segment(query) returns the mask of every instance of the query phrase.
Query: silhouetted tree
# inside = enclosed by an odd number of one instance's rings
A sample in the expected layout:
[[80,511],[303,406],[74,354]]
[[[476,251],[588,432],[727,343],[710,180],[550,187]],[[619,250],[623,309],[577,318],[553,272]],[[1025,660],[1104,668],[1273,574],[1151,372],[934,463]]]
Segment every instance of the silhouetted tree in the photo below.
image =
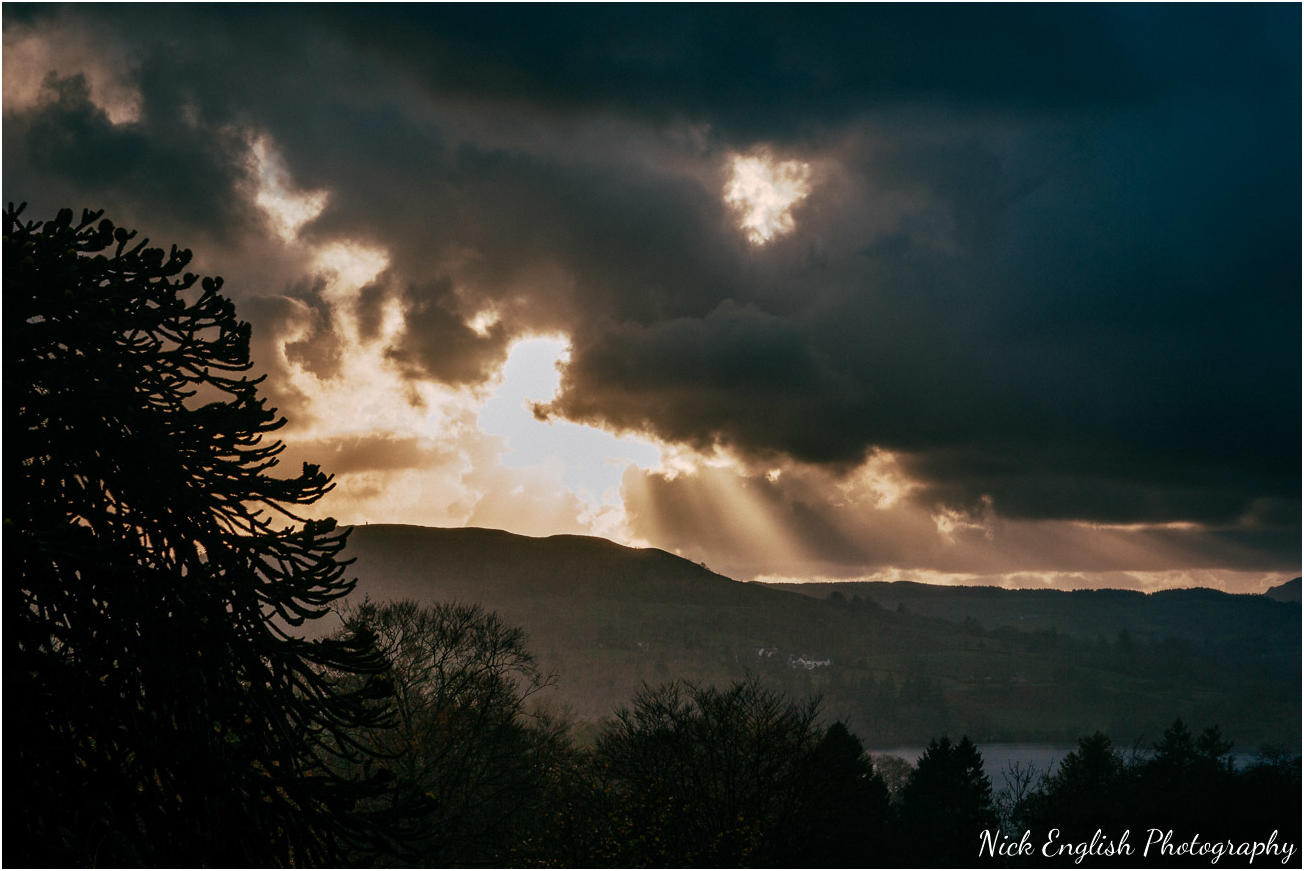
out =
[[904,865],[969,866],[976,861],[980,832],[997,826],[990,780],[983,771],[982,757],[976,746],[966,737],[956,744],[943,737],[930,742],[901,795],[900,814],[902,839],[898,842],[905,851],[897,860]]
[[1065,841],[1089,840],[1096,829],[1117,834],[1128,826],[1133,808],[1134,781],[1123,761],[1115,751],[1109,738],[1100,731],[1080,739],[1077,749],[1066,755],[1054,773],[1046,778],[1041,790],[1027,798],[1015,812],[1021,814],[1023,826],[1045,831],[1059,827]]
[[631,708],[621,709],[596,746],[596,760],[606,777],[605,787],[619,804],[609,815],[615,826],[604,846],[617,852],[604,858],[619,864],[674,866],[755,864],[767,830],[787,818],[794,796],[797,759],[814,738],[815,706],[798,707],[753,682],[735,684],[724,691],[675,682],[639,692]]
[[1159,826],[1194,826],[1196,831],[1212,833],[1220,829],[1229,809],[1226,805],[1233,771],[1229,755],[1232,742],[1225,741],[1216,727],[1207,728],[1199,737],[1193,736],[1179,718],[1168,728],[1154,748],[1154,755],[1139,767],[1137,793],[1139,807],[1152,808],[1149,813]]
[[834,722],[822,735],[803,761],[802,774],[805,780],[792,820],[772,834],[774,863],[786,867],[862,867],[886,864],[884,846],[888,841],[889,818],[888,790],[859,738],[841,722]]
[[1046,774],[1034,764],[1018,760],[1008,762],[1002,772],[1003,786],[995,795],[993,804],[1003,830],[1008,833],[1018,833],[1027,827],[1027,819],[1029,815],[1029,805],[1037,795],[1046,778]]
[[363,786],[327,774],[325,737],[337,752],[351,752],[347,730],[382,716],[373,699],[385,688],[365,678],[343,693],[322,672],[376,675],[385,665],[363,637],[310,643],[292,630],[350,589],[337,556],[345,541],[331,521],[304,522],[292,512],[330,490],[330,478],[311,465],[288,479],[270,474],[282,445],[263,439],[285,422],[265,407],[249,371],[249,330],[220,291],[221,281],[185,273],[190,251],[150,248],[96,213],[63,211],[52,222],[24,222],[12,204],[6,211],[4,235],[4,510],[6,641],[6,783],[22,785],[6,805],[6,861],[17,865],[261,865],[333,861],[342,842],[371,832],[376,821],[352,812]]
[[881,754],[874,757],[873,761],[876,773],[883,781],[887,789],[890,800],[894,802],[898,800],[914,771],[914,766],[906,760],[898,756],[887,754]]
[[750,680],[720,690],[676,683],[641,690],[630,708],[622,709],[599,740],[595,752],[598,791],[608,800],[597,828],[601,835],[587,864],[678,866],[867,864],[875,857],[865,855],[886,811],[886,792],[855,737],[838,723],[824,731],[816,726],[817,704],[798,705]]
[[344,634],[373,634],[389,665],[387,674],[395,689],[396,720],[390,726],[359,729],[355,737],[388,763],[397,776],[394,790],[411,790],[426,799],[427,809],[420,817],[414,857],[422,864],[436,866],[516,863],[522,859],[522,845],[534,839],[545,804],[557,798],[561,766],[571,764],[564,726],[542,713],[527,709],[527,701],[550,683],[526,648],[524,632],[477,605],[442,603],[423,606],[409,600],[381,605],[369,601],[345,611]]
[[[1080,740],[1079,745],[1022,805],[1013,832],[1027,826],[1037,833],[1059,828],[1059,843],[1087,843],[1098,829],[1112,840],[1125,830],[1144,836],[1150,830],[1173,830],[1175,842],[1186,842],[1196,835],[1205,843],[1265,840],[1276,830],[1275,842],[1299,845],[1300,797],[1299,758],[1280,753],[1264,755],[1243,771],[1234,767],[1230,754],[1232,744],[1214,727],[1194,736],[1179,719],[1166,730],[1150,755],[1126,762],[1115,752],[1109,739],[1099,732]],[[1190,867],[1190,855],[1151,851],[1145,864]],[[1063,866],[1063,859],[1033,856],[1028,863]],[[1117,857],[1086,858],[1080,865],[1117,864]],[[1226,856],[1219,862],[1240,867],[1250,861],[1248,856]]]
[[1301,758],[1279,750],[1264,748],[1255,760],[1238,773],[1234,790],[1229,797],[1230,810],[1226,828],[1233,833],[1278,831],[1283,841],[1301,845]]

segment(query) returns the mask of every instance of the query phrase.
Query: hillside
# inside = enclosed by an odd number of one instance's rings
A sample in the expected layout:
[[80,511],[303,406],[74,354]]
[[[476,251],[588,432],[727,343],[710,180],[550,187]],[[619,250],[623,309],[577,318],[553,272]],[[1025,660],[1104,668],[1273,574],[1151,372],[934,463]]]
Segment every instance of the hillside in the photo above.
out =
[[[739,583],[660,550],[627,548],[602,539],[577,536],[533,538],[492,530],[376,525],[354,528],[348,548],[359,582],[355,597],[477,601],[527,630],[531,650],[558,681],[548,701],[593,722],[627,702],[642,683],[684,678],[718,684],[750,674],[797,697],[821,693],[828,715],[845,719],[871,744],[919,743],[948,731],[986,741],[1069,741],[1098,728],[1123,740],[1152,740],[1176,716],[1197,724],[1219,723],[1244,748],[1268,741],[1296,746],[1300,719],[1298,609],[1258,597],[1207,597],[1229,614],[1250,598],[1266,608],[1253,628],[1237,615],[1218,637],[1194,638],[1175,632],[1119,637],[1116,629],[1080,638],[1067,631],[1021,631],[997,620],[943,620],[916,607],[888,608],[851,593],[829,599],[759,584]],[[1145,616],[1144,625],[1184,625],[1181,607],[1165,618],[1167,597],[1124,596],[1119,612],[1125,618],[1138,608],[1159,608]],[[987,615],[1007,612],[1016,621],[1026,603],[1017,591],[994,591]]]
[[1268,589],[1263,595],[1268,598],[1278,602],[1301,603],[1301,578],[1297,577],[1291,580]]
[[975,620],[986,629],[1011,628],[1026,631],[1055,631],[1080,638],[1114,640],[1123,632],[1135,640],[1159,641],[1170,638],[1202,642],[1228,642],[1273,639],[1294,634],[1300,611],[1281,606],[1280,602],[1298,601],[1298,582],[1294,582],[1296,599],[1288,599],[1287,583],[1263,595],[1235,595],[1205,588],[1165,590],[1149,594],[1119,589],[1061,591],[1057,590],[935,585],[902,581],[792,584],[774,584],[775,588],[823,599],[833,594],[862,597],[890,610],[899,609],[954,622]]
[[[470,600],[566,597],[629,602],[673,602],[677,604],[734,605],[759,599],[790,598],[787,593],[739,583],[662,550],[629,548],[601,538],[571,535],[537,538],[484,528],[434,528],[400,525],[371,525],[353,528],[348,555],[359,559],[359,569],[366,567],[369,584],[380,584],[371,594],[377,597],[428,593],[432,589],[449,598]],[[393,583],[393,592],[384,586]]]

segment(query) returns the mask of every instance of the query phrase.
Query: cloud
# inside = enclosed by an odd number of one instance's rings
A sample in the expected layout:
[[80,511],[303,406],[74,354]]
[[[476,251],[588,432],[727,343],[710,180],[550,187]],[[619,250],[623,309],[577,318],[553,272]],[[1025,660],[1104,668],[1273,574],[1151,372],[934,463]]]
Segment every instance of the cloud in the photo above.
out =
[[[496,476],[496,443],[477,439],[473,396],[488,390],[517,338],[566,335],[572,350],[551,415],[740,464],[673,479],[649,468],[626,475],[625,505],[646,541],[736,554],[755,536],[713,537],[701,505],[737,499],[784,553],[845,574],[870,565],[1001,571],[1160,571],[1137,555],[1125,570],[1118,556],[1139,543],[1179,565],[1263,567],[1299,557],[1300,182],[1298,7],[886,7],[654,7],[5,7],[4,189],[39,216],[66,205],[106,206],[114,220],[196,249],[199,269],[221,273],[253,333],[268,392],[305,439],[342,462],[362,504],[407,506],[416,522],[504,516],[519,480]],[[765,246],[750,245],[727,199],[734,156],[763,153],[810,168],[809,194],[788,203]],[[887,454],[901,490],[865,529],[836,500]],[[544,474],[517,501],[593,530],[585,504],[545,506]],[[386,451],[422,474],[404,480],[380,458]],[[1108,537],[1114,562],[1089,558]],[[1038,546],[1056,557],[1033,569]]]
[[[818,353],[808,345],[797,328],[789,321],[726,300],[704,317],[667,319],[646,327],[627,323],[608,323],[581,335],[564,374],[561,398],[545,407],[545,412],[622,429],[653,432],[668,441],[689,443],[708,450],[718,442],[801,454],[807,446],[817,459],[833,459],[829,446],[839,434],[826,432],[809,416],[811,399],[818,404],[829,391],[825,381],[833,376]],[[856,441],[842,446],[851,455],[862,452],[865,445]]]
[[[1228,89],[1228,79],[1276,82],[1297,72],[1291,65],[1292,42],[1280,35],[1298,15],[1269,9],[1230,15],[1226,11],[1083,7],[1066,10],[983,6],[949,9],[941,16],[926,8],[835,6],[816,9],[778,8],[759,15],[745,8],[520,9],[511,12],[429,7],[382,16],[364,8],[333,8],[328,16],[353,42],[421,82],[430,92],[471,101],[493,101],[563,117],[592,114],[636,116],[660,124],[684,117],[707,120],[735,139],[793,139],[878,109],[937,105],[947,110],[1057,113],[1069,109],[1144,103],[1172,93]],[[1272,51],[1246,51],[1270,40]]]
[[331,437],[309,441],[297,441],[282,460],[292,466],[297,462],[312,462],[336,475],[347,475],[365,472],[414,469],[441,464],[450,458],[439,446],[437,441],[409,436],[397,437],[387,434]]
[[456,311],[457,299],[450,280],[444,279],[430,284],[408,286],[402,294],[404,325],[402,334],[387,352],[388,357],[410,371],[450,384],[482,383],[502,363],[510,335],[503,324],[497,323],[479,332],[470,325],[471,313],[463,314]]
[[43,98],[28,111],[5,114],[6,189],[29,193],[32,178],[51,181],[53,190],[34,190],[47,200],[58,194],[94,203],[128,203],[129,217],[149,215],[147,227],[190,227],[218,240],[226,240],[254,217],[252,206],[232,194],[248,180],[244,165],[236,156],[241,143],[230,132],[193,129],[179,119],[162,124],[114,123],[104,109],[92,101],[91,89],[82,73],[62,78],[52,71],[43,82]]
[[790,211],[793,206],[810,195],[810,165],[797,161],[777,161],[764,153],[753,155],[733,155],[731,162],[731,175],[724,192],[725,202],[737,213],[741,228],[745,230],[749,241],[755,245],[763,244],[775,236],[792,232],[796,227]]
[[929,508],[910,498],[883,499],[885,493],[908,491],[914,484],[896,457],[880,454],[870,459],[853,477],[836,479],[822,466],[788,462],[764,472],[736,461],[691,467],[685,472],[628,469],[623,491],[632,533],[737,578],[916,580],[1029,586],[1033,577],[1054,579],[1056,585],[1137,587],[1190,585],[1226,579],[1247,590],[1265,578],[1295,572],[1297,536],[1288,530],[1240,524],[1213,530],[1198,524],[1139,524],[1112,526],[1066,521],[1020,520],[999,516],[989,505],[972,512],[951,508]]

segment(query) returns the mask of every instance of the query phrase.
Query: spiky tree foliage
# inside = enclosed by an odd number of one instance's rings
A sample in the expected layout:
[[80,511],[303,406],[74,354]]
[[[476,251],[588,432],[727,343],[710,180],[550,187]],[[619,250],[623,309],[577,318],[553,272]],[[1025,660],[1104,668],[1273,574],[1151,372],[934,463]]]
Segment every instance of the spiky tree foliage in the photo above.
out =
[[349,751],[349,729],[382,717],[380,680],[354,681],[345,693],[326,674],[378,675],[385,665],[366,637],[309,642],[294,631],[351,588],[338,557],[345,540],[332,521],[305,522],[294,513],[331,489],[331,478],[309,464],[291,478],[272,474],[283,445],[265,438],[284,424],[258,395],[259,379],[249,377],[249,329],[220,291],[223,282],[186,273],[189,250],[151,248],[97,213],[62,211],[53,222],[25,222],[11,203],[6,212],[3,243],[4,331],[5,750],[7,863],[12,864],[196,865],[307,864],[334,860],[341,840],[360,835],[369,822],[350,812],[361,786],[328,773],[322,754]]

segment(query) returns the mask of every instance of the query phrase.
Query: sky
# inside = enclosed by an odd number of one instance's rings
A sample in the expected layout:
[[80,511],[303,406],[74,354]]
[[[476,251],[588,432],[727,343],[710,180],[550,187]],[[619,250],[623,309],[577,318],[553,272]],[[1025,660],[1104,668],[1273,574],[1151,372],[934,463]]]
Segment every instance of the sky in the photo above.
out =
[[1301,11],[1299,5],[543,5],[4,5],[3,9],[3,198],[28,204],[29,218],[90,206],[155,241],[193,249],[198,270],[219,276],[253,331],[253,356],[271,403],[285,415],[286,462],[314,461],[336,475],[336,489],[312,511],[341,521],[496,527],[531,535],[583,533],[675,552],[739,580],[910,580],[1029,587],[1212,588],[1254,593],[1301,573]]

